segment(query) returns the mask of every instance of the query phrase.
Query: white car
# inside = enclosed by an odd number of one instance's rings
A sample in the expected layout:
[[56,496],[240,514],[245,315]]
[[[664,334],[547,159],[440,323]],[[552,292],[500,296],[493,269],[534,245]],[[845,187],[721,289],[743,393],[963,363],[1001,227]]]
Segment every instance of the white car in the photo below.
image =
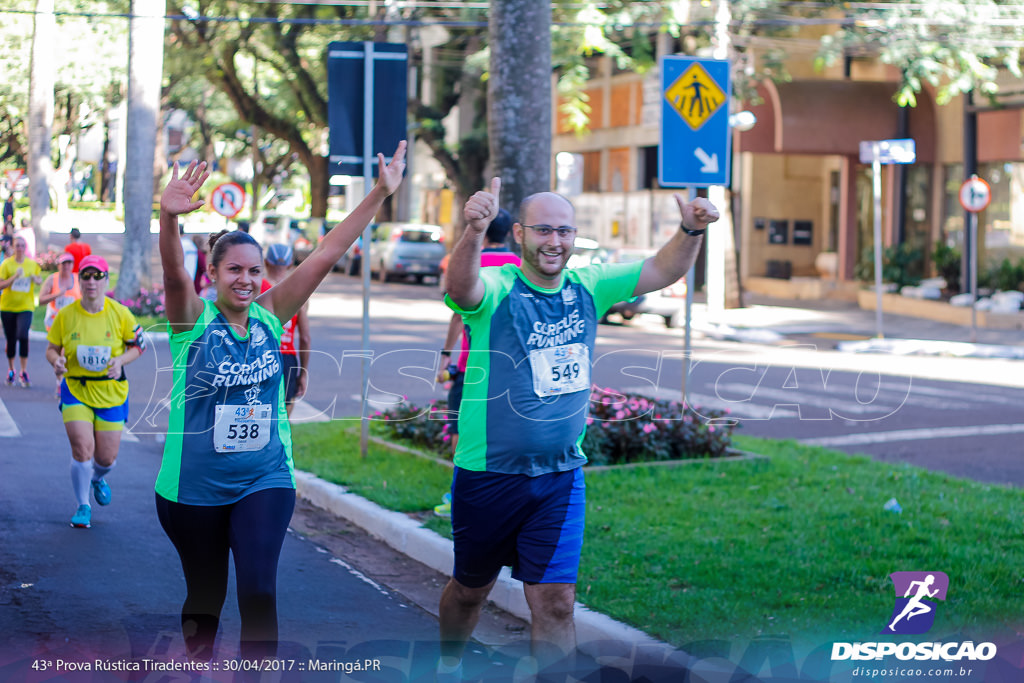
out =
[[371,272],[376,274],[382,283],[393,277],[411,277],[421,284],[426,278],[437,279],[441,274],[440,264],[446,253],[442,226],[421,224],[388,222],[378,224],[374,227],[370,250]]

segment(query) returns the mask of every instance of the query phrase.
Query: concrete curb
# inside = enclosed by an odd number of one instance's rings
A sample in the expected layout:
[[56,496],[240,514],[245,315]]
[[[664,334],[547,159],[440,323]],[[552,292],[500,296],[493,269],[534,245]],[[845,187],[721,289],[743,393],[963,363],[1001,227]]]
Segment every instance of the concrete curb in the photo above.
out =
[[[403,514],[387,510],[345,489],[306,472],[295,471],[298,495],[315,505],[355,524],[403,554],[443,574],[450,575],[453,562],[453,546],[452,542],[423,527],[415,520]],[[578,641],[582,644],[597,641],[613,641],[674,651],[672,647],[639,630],[575,603],[575,619]],[[523,593],[521,582],[510,577],[510,570],[506,567],[501,572],[488,599],[499,608],[529,622],[530,612]]]

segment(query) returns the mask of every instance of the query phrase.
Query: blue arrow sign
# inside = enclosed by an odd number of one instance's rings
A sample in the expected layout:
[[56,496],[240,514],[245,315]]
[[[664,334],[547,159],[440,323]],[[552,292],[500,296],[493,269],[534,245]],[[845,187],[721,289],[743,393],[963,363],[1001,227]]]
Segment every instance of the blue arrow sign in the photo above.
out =
[[668,187],[704,187],[712,185],[728,185],[730,177],[731,139],[729,123],[730,97],[730,70],[728,61],[676,56],[663,56],[661,62],[661,97],[662,107],[658,178],[660,185]]

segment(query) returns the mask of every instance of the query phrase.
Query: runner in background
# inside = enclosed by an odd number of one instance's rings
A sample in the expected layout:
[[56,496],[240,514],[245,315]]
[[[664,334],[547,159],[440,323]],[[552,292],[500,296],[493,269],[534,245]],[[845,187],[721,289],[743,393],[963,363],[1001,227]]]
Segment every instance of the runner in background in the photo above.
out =
[[[81,298],[81,293],[78,274],[72,271],[76,261],[71,253],[64,252],[57,259],[58,271],[48,276],[41,286],[38,304],[46,306],[44,322],[46,330],[50,330],[59,310]],[[61,378],[57,377],[56,382],[55,397],[59,399],[61,391]]]
[[104,506],[111,502],[112,492],[105,479],[115,464],[129,408],[128,399],[129,386],[123,367],[140,357],[145,348],[142,330],[129,309],[107,296],[109,267],[102,257],[91,254],[82,260],[79,274],[81,298],[62,308],[57,314],[49,331],[46,357],[60,383],[60,409],[71,448],[71,481],[78,506],[71,520],[72,527],[89,528],[91,524],[90,488],[97,505]]
[[[13,386],[16,382],[25,389],[31,385],[27,370],[29,347],[29,334],[35,305],[36,289],[42,281],[41,269],[38,263],[28,255],[28,242],[20,232],[13,240],[14,253],[0,264],[0,319],[6,340],[6,354],[8,363],[7,386]],[[20,374],[16,375],[14,361],[16,351],[20,358]]]
[[[281,339],[281,358],[284,375],[286,408],[290,418],[296,400],[300,399],[305,393],[307,386],[311,339],[308,317],[308,300],[297,313],[283,325],[283,331]],[[268,247],[264,259],[266,267],[261,288],[261,294],[284,280],[293,262],[293,250],[289,245],[275,242]]]
[[64,251],[72,255],[74,259],[73,270],[74,273],[79,273],[81,261],[92,253],[90,245],[81,241],[81,231],[77,228],[72,228],[69,234],[69,244],[65,246]]
[[57,259],[58,271],[48,276],[40,288],[39,305],[46,305],[45,320],[45,329],[49,331],[59,310],[81,298],[81,292],[79,282],[79,277],[73,270],[75,261],[72,254],[64,252]]

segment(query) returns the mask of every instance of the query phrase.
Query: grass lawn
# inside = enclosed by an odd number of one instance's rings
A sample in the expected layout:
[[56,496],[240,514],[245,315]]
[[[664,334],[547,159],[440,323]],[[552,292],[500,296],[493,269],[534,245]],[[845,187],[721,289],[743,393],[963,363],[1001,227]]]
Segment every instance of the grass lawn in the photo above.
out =
[[[990,640],[1024,631],[1021,598],[1024,581],[1024,491],[963,480],[909,466],[890,464],[796,443],[737,437],[736,446],[768,457],[750,461],[706,460],[677,467],[622,468],[588,473],[587,527],[578,584],[580,602],[678,646],[709,639],[746,640],[761,636],[787,636],[796,647],[815,647],[831,640],[875,640],[893,609],[893,590],[888,575],[895,571],[944,571],[950,578],[949,593],[938,612],[932,634],[964,633]],[[354,422],[330,422],[295,427],[296,466],[347,487],[383,506],[402,511],[430,510],[449,485],[451,469],[421,458],[372,446],[366,462],[358,457],[358,430]],[[899,514],[883,510],[884,503],[895,496],[904,510]]]

